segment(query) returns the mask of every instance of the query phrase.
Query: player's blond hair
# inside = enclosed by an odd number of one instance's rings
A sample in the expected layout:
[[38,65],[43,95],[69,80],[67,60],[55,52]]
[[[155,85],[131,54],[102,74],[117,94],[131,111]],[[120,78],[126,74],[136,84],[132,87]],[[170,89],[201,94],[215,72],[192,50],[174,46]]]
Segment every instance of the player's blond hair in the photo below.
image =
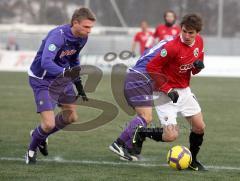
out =
[[194,14],[188,14],[183,17],[181,22],[180,24],[182,28],[183,26],[187,29],[192,29],[198,31],[196,32],[200,32],[202,29],[203,24],[202,19],[199,15],[192,13]]
[[76,21],[81,21],[87,19],[92,21],[96,21],[96,17],[94,13],[89,9],[84,7],[78,9],[76,9],[73,14],[72,17],[71,21],[71,25],[73,25],[73,21],[78,20]]

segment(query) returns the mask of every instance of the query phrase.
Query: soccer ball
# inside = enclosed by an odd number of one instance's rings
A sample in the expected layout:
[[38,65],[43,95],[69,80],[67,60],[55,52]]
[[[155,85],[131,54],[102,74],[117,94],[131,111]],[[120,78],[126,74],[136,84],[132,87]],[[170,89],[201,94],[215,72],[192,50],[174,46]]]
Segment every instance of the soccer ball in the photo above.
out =
[[192,159],[192,157],[191,153],[188,148],[184,147],[185,146],[181,146],[177,145],[179,146],[175,146],[170,149],[167,155],[167,161],[170,167],[171,167],[178,170],[182,170],[188,168],[191,163]]

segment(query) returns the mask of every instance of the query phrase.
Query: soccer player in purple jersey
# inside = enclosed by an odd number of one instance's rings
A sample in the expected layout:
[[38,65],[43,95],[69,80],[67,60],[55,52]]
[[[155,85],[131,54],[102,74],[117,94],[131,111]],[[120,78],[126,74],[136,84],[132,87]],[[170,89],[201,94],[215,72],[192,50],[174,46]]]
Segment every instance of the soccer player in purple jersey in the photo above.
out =
[[[133,147],[132,140],[135,130],[139,126],[146,127],[152,121],[153,93],[153,83],[149,75],[146,70],[146,66],[150,60],[158,54],[161,50],[164,44],[173,38],[168,39],[160,41],[159,43],[152,48],[145,51],[145,52],[139,59],[134,67],[129,69],[125,79],[124,90],[124,94],[126,99],[128,103],[136,112],[136,116],[132,119],[124,130],[120,135],[109,147],[110,150],[120,156],[120,157],[130,161],[136,161],[140,159],[140,154],[142,146],[141,144]],[[165,83],[166,79],[159,74],[159,78],[162,78],[163,83]],[[156,139],[153,135],[152,139]]]
[[[25,158],[26,164],[31,164],[36,163],[37,149],[45,156],[48,156],[47,143],[47,137],[68,125],[77,120],[76,105],[74,104],[77,96],[81,97],[83,101],[88,101],[88,99],[83,89],[83,88],[80,76],[80,69],[79,54],[81,50],[85,45],[88,39],[88,35],[93,27],[96,19],[94,14],[87,8],[81,8],[74,11],[72,16],[71,23],[59,26],[50,31],[43,41],[39,49],[33,62],[28,71],[29,79],[29,83],[33,90],[37,111],[40,115],[41,122],[39,126],[34,129],[31,133],[31,139]],[[62,111],[55,116],[54,111],[57,104],[61,107]],[[76,96],[73,88],[74,83],[79,94]]]

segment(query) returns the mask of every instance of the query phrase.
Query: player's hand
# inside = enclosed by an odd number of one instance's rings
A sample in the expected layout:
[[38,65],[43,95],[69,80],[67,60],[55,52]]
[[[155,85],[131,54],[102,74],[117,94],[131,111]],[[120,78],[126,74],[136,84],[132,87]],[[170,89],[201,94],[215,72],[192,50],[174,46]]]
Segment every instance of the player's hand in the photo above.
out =
[[179,95],[177,91],[175,90],[171,90],[171,91],[167,93],[169,94],[167,94],[169,98],[174,102],[172,103],[176,103],[178,101]]
[[81,93],[77,95],[80,96],[84,102],[89,100],[84,91]]
[[80,70],[81,70],[80,66],[76,66],[71,68],[66,68],[64,72],[63,73],[63,77],[68,77],[72,79],[73,80],[79,77],[80,75]]
[[203,61],[197,60],[193,63],[193,65],[194,67],[201,70],[202,69],[205,67]]
[[75,82],[74,83],[78,92],[78,96],[80,96],[81,97],[83,101],[88,101],[88,98],[83,88],[83,86],[81,80],[82,79],[79,80]]

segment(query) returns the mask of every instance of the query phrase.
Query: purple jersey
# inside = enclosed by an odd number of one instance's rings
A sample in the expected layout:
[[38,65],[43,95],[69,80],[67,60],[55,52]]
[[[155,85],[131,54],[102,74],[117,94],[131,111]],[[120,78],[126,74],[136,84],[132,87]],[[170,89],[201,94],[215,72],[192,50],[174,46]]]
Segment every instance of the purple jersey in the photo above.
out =
[[42,43],[32,64],[28,72],[29,76],[41,79],[45,78],[50,79],[54,78],[63,73],[65,68],[72,67],[76,66],[80,64],[79,59],[79,54],[81,50],[87,42],[87,37],[82,38],[78,38],[74,37],[71,31],[71,26],[68,24],[57,27],[50,31],[45,39],[43,39]]
[[140,57],[135,65],[132,69],[133,69],[139,72],[143,73],[147,73],[146,68],[146,66],[151,59],[155,57],[158,52],[159,54],[162,48],[168,41],[172,40],[172,37],[171,39],[163,40],[161,41],[153,47],[145,51],[143,55]]

